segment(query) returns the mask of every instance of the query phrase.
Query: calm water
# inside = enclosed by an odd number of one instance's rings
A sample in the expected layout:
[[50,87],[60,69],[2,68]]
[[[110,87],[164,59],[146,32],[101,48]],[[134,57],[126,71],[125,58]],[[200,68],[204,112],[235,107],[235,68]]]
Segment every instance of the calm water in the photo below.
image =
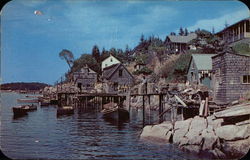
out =
[[130,116],[130,121],[118,126],[115,124],[104,120],[99,112],[94,111],[90,112],[82,112],[76,111],[74,115],[68,116],[56,117],[56,107],[51,106],[47,107],[38,107],[38,110],[33,112],[29,112],[28,115],[17,119],[13,119],[12,106],[18,105],[16,99],[25,97],[26,96],[14,93],[1,93],[1,130],[0,134],[1,142],[1,149],[4,153],[7,156],[14,159],[32,159],[36,158],[47,159],[191,159],[198,158],[181,151],[171,144],[155,144],[150,142],[140,141],[139,138],[142,126],[141,111],[131,111]]

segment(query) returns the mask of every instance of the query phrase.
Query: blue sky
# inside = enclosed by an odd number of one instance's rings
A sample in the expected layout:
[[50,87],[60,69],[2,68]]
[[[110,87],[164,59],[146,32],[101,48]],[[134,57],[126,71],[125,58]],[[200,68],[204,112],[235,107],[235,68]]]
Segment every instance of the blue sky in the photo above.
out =
[[[232,24],[244,18],[249,17],[249,9],[242,3],[238,1],[174,1],[146,0],[148,1],[130,0],[103,1],[97,0],[93,1],[81,0],[13,0],[5,5],[1,12],[1,79],[2,83],[15,82],[42,82],[52,84],[60,78],[68,69],[66,62],[60,59],[58,55],[62,49],[67,49],[73,52],[76,59],[82,54],[91,52],[93,45],[97,44],[101,50],[104,46],[107,50],[112,47],[124,49],[127,44],[131,49],[138,44],[141,34],[144,34],[146,38],[151,35],[159,36],[162,40],[172,31],[178,32],[178,30],[181,26],[191,31],[199,28],[211,31],[213,26],[216,32],[223,29],[225,22]],[[35,10],[41,11],[42,15],[34,14]]]

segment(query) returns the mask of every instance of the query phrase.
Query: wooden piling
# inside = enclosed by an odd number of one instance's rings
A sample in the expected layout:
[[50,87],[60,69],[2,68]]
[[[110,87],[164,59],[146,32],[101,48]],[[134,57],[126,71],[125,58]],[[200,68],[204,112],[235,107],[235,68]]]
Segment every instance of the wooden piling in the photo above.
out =
[[162,95],[160,93],[159,98],[159,123],[163,122],[162,121],[162,114],[161,116],[162,110]]
[[143,128],[145,125],[145,106],[144,95],[143,98]]

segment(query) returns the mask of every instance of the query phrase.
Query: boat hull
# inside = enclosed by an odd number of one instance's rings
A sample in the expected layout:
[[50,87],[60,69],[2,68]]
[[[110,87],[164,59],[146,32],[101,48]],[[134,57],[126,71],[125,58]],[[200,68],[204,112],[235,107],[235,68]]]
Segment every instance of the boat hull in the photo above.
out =
[[111,119],[117,121],[125,121],[129,119],[129,112],[126,110],[122,108],[115,108],[117,109],[112,109],[104,111],[103,112],[103,118],[107,119]]
[[32,104],[33,105],[24,105],[11,108],[13,109],[13,113],[15,117],[20,116],[27,115],[27,112],[37,110],[37,106]]
[[13,113],[14,117],[17,117],[27,115],[27,113],[28,111],[20,107],[13,107]]
[[74,108],[72,107],[61,107],[57,109],[57,116],[63,115],[67,115],[74,114]]

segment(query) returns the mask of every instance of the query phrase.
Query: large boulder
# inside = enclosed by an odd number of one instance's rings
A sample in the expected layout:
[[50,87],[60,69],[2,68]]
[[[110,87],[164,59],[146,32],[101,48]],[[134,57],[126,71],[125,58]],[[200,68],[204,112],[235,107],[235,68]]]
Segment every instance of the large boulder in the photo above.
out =
[[226,154],[222,152],[222,151],[217,148],[216,148],[213,150],[208,151],[213,154],[213,158],[216,159],[223,159],[227,158]]
[[215,129],[215,132],[218,137],[225,140],[237,140],[244,139],[250,136],[250,125],[248,124],[246,125],[239,126],[233,125],[228,125],[222,126],[218,128]]
[[183,145],[185,146],[181,146],[180,148],[185,151],[197,154],[200,153],[201,149],[200,145]]
[[240,158],[246,155],[250,148],[250,137],[248,138],[243,140],[231,141],[226,141],[222,144],[222,148],[223,152],[227,154],[229,156],[227,157],[234,158]]
[[162,124],[151,126],[146,126],[144,127],[142,132],[140,136],[140,138],[145,138],[158,140],[166,142],[169,142],[171,138],[172,134],[173,125],[170,123],[162,123]]
[[188,119],[184,121],[176,121],[174,127],[173,142],[173,143],[178,144],[180,143],[182,138],[185,136],[189,129],[190,124],[192,120],[192,118],[191,118],[189,119]]
[[201,135],[203,139],[203,143],[202,150],[212,150],[217,142],[218,142],[218,136],[216,136],[214,132],[211,128],[206,128],[208,129],[204,129],[202,132],[202,135]]
[[207,128],[207,123],[205,118],[197,116],[195,116],[192,121],[190,125],[189,130],[185,136],[189,139],[189,144],[195,144],[200,145],[202,141],[201,132],[205,129]]
[[214,115],[213,115],[208,117],[207,116],[207,121],[208,125],[210,125],[214,127],[212,128],[217,128],[221,126],[223,125],[221,124],[225,121],[221,118],[217,119],[216,120]]

